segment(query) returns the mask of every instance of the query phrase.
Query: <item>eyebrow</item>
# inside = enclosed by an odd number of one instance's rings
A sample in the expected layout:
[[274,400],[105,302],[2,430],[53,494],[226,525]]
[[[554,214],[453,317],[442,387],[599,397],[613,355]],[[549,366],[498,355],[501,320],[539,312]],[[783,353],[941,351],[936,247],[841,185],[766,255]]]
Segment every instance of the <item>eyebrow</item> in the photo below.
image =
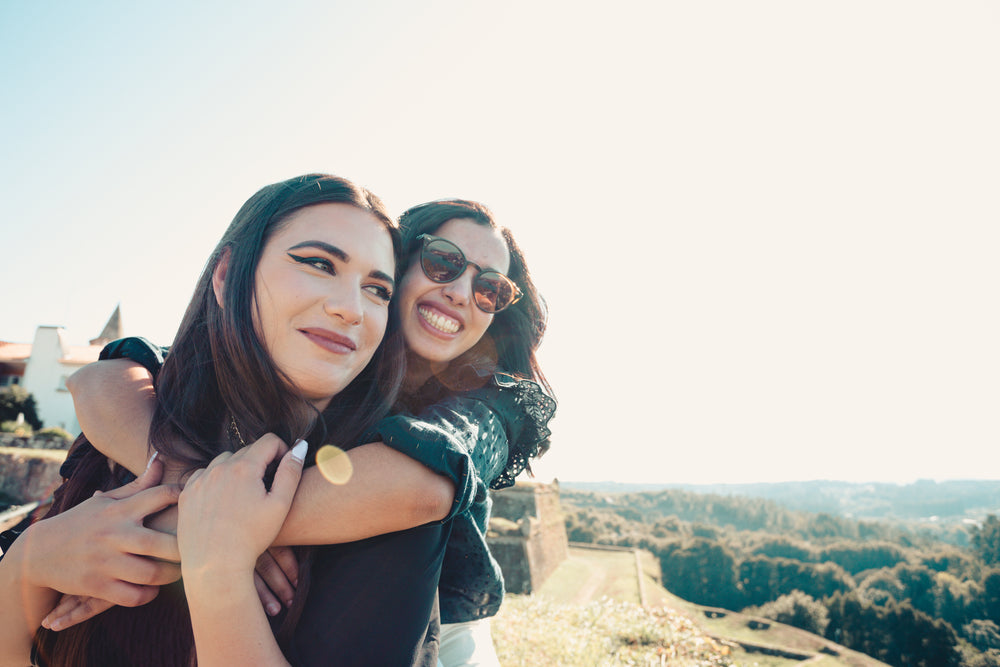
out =
[[[335,257],[346,264],[351,261],[351,257],[345,251],[338,247],[323,241],[317,240],[307,240],[294,245],[288,248],[289,251],[308,247],[316,248],[325,252]],[[384,272],[376,269],[369,272],[368,276],[388,283],[391,287],[395,288],[395,281],[391,276]]]

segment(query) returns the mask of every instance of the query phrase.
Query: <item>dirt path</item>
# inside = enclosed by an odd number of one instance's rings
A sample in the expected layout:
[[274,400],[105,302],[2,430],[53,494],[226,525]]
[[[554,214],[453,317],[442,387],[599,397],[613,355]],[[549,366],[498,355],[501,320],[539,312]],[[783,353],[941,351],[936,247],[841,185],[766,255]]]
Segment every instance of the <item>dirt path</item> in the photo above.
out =
[[606,571],[603,567],[599,567],[588,561],[582,561],[587,565],[588,571],[587,581],[580,587],[579,591],[573,600],[573,604],[583,605],[591,600],[598,589],[604,582],[607,575]]

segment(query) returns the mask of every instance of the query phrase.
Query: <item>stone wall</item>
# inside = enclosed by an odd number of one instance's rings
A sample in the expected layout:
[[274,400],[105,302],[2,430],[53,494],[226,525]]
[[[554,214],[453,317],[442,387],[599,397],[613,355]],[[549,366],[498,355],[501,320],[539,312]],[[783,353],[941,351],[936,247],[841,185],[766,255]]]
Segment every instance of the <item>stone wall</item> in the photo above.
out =
[[7,447],[31,449],[41,449],[68,450],[71,443],[62,437],[54,436],[38,436],[28,437],[18,436],[11,433],[0,433],[0,447]]
[[61,481],[59,469],[65,456],[66,443],[63,439],[17,437],[10,434],[0,434],[0,502],[8,501],[15,504],[29,503],[46,499]]
[[36,450],[28,449],[5,449],[0,452],[0,495],[16,504],[45,500],[61,482],[59,471],[62,459],[40,456]]
[[564,520],[559,501],[559,483],[546,484],[520,482],[509,488],[492,492],[494,504],[488,539],[491,551],[502,568],[507,592],[527,594],[536,591],[568,555],[568,544]]

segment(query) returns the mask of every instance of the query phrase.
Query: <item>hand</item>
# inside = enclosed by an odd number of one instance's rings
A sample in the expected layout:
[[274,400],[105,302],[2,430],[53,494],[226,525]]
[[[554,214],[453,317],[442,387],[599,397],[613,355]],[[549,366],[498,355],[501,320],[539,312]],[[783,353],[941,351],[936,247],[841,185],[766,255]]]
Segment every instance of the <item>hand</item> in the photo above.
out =
[[[225,452],[216,457],[207,468],[195,472],[187,482],[178,502],[178,542],[186,583],[196,583],[209,573],[245,573],[251,575],[258,557],[272,543],[288,511],[302,472],[302,461],[308,446],[301,440],[292,451],[275,435],[267,434],[253,444],[234,453]],[[282,456],[269,492],[264,486],[263,478],[269,463]]]
[[41,623],[42,627],[55,631],[66,629],[94,617],[115,605],[109,601],[94,597],[75,595],[62,595],[57,605],[48,614]]
[[[144,474],[128,485],[105,493],[100,493],[63,513],[36,523],[23,536],[28,565],[25,575],[33,583],[68,594],[100,599],[117,605],[136,606],[147,603],[157,595],[159,586],[176,580],[180,577],[179,554],[175,537],[144,527],[143,521],[145,517],[177,502],[179,489],[171,486],[156,486],[162,474],[162,466],[155,461]],[[57,616],[68,614],[78,622],[104,610],[107,606],[96,602],[78,610],[81,601],[64,601]],[[56,630],[68,627],[51,615],[46,620],[46,626]]]
[[255,570],[254,581],[258,596],[267,614],[273,617],[279,613],[283,604],[287,607],[291,606],[298,580],[298,563],[294,551],[289,547],[273,546],[258,557]]

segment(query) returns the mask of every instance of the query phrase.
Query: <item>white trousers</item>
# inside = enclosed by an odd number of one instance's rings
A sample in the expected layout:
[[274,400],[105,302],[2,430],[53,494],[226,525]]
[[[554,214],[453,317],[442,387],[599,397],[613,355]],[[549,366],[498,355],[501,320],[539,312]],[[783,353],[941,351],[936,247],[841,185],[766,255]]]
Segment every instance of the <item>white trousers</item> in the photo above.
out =
[[493,643],[490,628],[490,618],[486,618],[474,621],[441,625],[439,664],[444,667],[500,667]]

